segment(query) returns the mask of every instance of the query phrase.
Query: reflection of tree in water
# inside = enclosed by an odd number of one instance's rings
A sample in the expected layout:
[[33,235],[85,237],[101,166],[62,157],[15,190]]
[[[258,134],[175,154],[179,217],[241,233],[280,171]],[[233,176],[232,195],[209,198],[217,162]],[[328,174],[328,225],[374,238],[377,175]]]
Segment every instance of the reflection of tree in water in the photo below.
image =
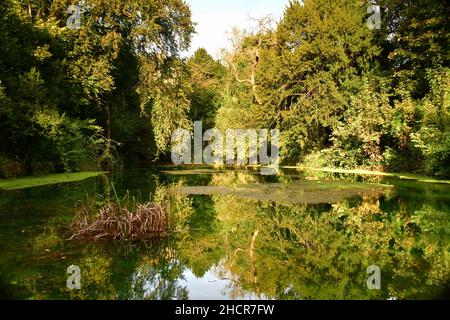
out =
[[[423,202],[407,209],[401,194],[388,199],[372,195],[331,205],[293,205],[239,199],[231,196],[212,196],[211,210],[215,212],[218,226],[211,232],[193,236],[192,253],[189,249],[189,243],[181,252],[190,267],[193,261],[204,261],[205,266],[216,263],[218,257],[210,253],[222,251],[219,276],[230,278],[229,293],[230,297],[240,297],[253,293],[261,297],[284,299],[386,299],[393,296],[400,298],[433,298],[448,282],[449,246],[448,238],[449,222],[445,213],[448,209],[428,205]],[[366,284],[367,277],[366,268],[373,264],[380,265],[382,272],[382,290],[368,290]],[[223,179],[231,179],[222,175],[212,179],[217,184],[221,184]]]
[[188,293],[186,287],[180,285],[184,268],[183,264],[177,257],[176,243],[183,239],[185,234],[183,226],[188,222],[192,210],[190,198],[177,192],[171,193],[172,187],[158,186],[154,196],[157,201],[170,201],[170,209],[173,214],[170,221],[174,226],[176,241],[170,236],[137,243],[112,243],[100,242],[86,248],[82,254],[78,263],[82,271],[82,290],[71,294],[73,298],[88,299],[188,299]]
[[188,292],[186,287],[179,284],[183,277],[184,266],[177,258],[175,249],[168,246],[159,248],[158,252],[153,251],[152,254],[145,255],[140,258],[140,262],[135,271],[131,277],[131,299],[171,300],[175,299],[180,300],[188,299]]
[[114,280],[111,268],[112,266],[112,259],[103,249],[88,246],[84,251],[78,265],[81,271],[81,290],[74,290],[70,291],[70,295],[71,299],[94,300],[113,299],[117,299],[117,291],[114,285]]
[[[335,204],[314,205],[296,204],[280,204],[272,202],[240,199],[232,196],[196,196],[193,200],[180,202],[185,206],[193,204],[195,209],[190,220],[191,232],[187,235],[175,236],[175,240],[149,244],[148,248],[141,245],[134,246],[128,254],[111,251],[107,254],[85,254],[80,266],[93,279],[84,279],[85,298],[180,299],[188,299],[188,291],[184,284],[183,273],[187,267],[198,277],[203,277],[209,270],[228,282],[224,294],[232,298],[325,299],[344,299],[431,298],[438,296],[449,280],[449,203],[428,196],[422,201],[412,200],[402,193],[387,197],[368,195]],[[373,264],[380,266],[382,274],[382,290],[368,290],[366,268]],[[216,184],[233,183],[233,176],[222,175],[211,179]],[[247,179],[241,174],[235,176],[239,183],[254,182],[253,176]],[[190,208],[179,207],[183,211]]]
[[188,299],[187,289],[180,285],[185,267],[176,256],[175,242],[170,239],[155,239],[142,243],[99,243],[87,246],[76,263],[81,268],[81,290],[73,290],[69,292],[71,299],[95,300],[100,299]]

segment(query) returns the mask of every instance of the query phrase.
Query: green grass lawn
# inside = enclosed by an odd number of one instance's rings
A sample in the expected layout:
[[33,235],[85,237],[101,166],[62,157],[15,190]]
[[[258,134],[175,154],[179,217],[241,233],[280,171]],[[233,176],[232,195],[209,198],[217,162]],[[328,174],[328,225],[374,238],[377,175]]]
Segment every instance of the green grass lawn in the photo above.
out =
[[52,184],[72,182],[79,181],[106,173],[107,172],[96,171],[91,172],[64,173],[60,174],[53,174],[35,177],[23,177],[15,179],[0,179],[0,189],[9,190],[22,189],[40,186]]

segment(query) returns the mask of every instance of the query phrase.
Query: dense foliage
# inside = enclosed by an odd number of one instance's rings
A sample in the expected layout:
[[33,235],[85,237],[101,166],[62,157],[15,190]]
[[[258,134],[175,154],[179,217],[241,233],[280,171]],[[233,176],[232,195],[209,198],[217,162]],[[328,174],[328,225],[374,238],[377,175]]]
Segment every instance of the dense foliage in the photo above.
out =
[[277,128],[281,130],[282,160],[284,164],[422,172],[432,175],[450,175],[450,123],[449,8],[445,0],[406,1],[400,0],[379,0],[382,11],[381,29],[368,29],[367,0],[321,0],[291,1],[279,22],[262,17],[254,30],[234,30],[231,49],[224,51],[219,62],[201,48],[189,58],[181,58],[180,53],[188,48],[194,28],[189,7],[181,0],[88,0],[82,6],[80,29],[67,28],[69,0],[0,0],[0,125],[2,136],[0,147],[0,177],[92,169],[113,164],[117,161],[133,163],[157,158],[167,160],[172,132],[178,127],[191,128],[193,120],[203,120],[205,128]]
[[225,127],[279,128],[282,134],[283,163],[350,168],[360,167],[393,171],[414,171],[438,175],[450,175],[449,104],[449,8],[444,1],[380,1],[382,12],[381,29],[370,29],[366,23],[368,18],[366,1],[342,0],[333,1],[321,0],[291,1],[282,18],[275,26],[262,18],[256,30],[244,33],[235,32],[233,49],[225,54],[224,62],[228,69],[226,90],[222,93],[223,102],[218,111],[217,126]]
[[[97,0],[87,1],[81,7],[79,28],[69,28],[66,23],[71,15],[66,13],[72,2],[67,0],[37,1],[2,0],[0,8],[0,80],[0,124],[2,135],[0,150],[0,176],[9,176],[57,171],[75,171],[100,166],[110,165],[113,160],[122,159],[126,162],[149,159],[154,151],[152,134],[147,101],[152,100],[155,105],[167,99],[166,94],[171,94],[160,84],[172,75],[171,71],[180,52],[188,47],[193,27],[188,6],[180,0],[160,1],[131,0],[126,2]],[[151,69],[156,72],[142,76]]]

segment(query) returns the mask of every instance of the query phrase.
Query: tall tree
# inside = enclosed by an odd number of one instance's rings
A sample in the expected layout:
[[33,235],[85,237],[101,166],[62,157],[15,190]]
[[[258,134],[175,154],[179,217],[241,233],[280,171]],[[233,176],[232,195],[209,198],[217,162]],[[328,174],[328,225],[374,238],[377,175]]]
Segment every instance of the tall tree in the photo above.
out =
[[199,48],[187,62],[191,78],[192,88],[192,92],[190,96],[191,105],[190,114],[190,118],[195,121],[202,120],[204,128],[213,128],[215,124],[215,118],[218,107],[221,101],[221,95],[222,85],[224,81],[224,77],[225,69],[222,64],[211,57],[205,49]]
[[379,40],[382,45],[386,63],[385,70],[393,79],[393,83],[398,87],[409,90],[414,98],[423,98],[431,88],[427,79],[427,69],[440,67],[449,67],[450,59],[450,22],[450,7],[447,0],[425,0],[419,1],[405,0],[380,0],[379,3],[383,9],[382,15],[383,25]]
[[[33,164],[43,161],[49,165],[48,170],[77,170],[78,154],[89,151],[91,158],[99,155],[98,146],[103,149],[99,162],[110,157],[111,141],[119,139],[131,140],[129,133],[150,135],[139,119],[142,103],[147,109],[153,106],[146,103],[158,94],[158,88],[150,86],[157,85],[163,86],[163,82],[153,83],[145,82],[145,70],[151,69],[169,79],[179,52],[188,47],[193,28],[189,7],[181,0],[136,0],[120,1],[88,0],[82,2],[79,28],[72,30],[66,26],[69,15],[67,11],[72,2],[67,0],[39,1],[5,0],[0,9],[0,21],[2,56],[0,60],[0,76],[3,99],[0,114],[0,123],[8,138],[0,148],[0,152],[10,159],[29,167],[28,174],[40,171],[32,168]],[[121,111],[136,119],[135,124],[121,118]],[[100,129],[96,124],[103,125],[104,137]],[[117,128],[118,134],[112,131],[112,127]],[[141,94],[136,94],[139,87]]]

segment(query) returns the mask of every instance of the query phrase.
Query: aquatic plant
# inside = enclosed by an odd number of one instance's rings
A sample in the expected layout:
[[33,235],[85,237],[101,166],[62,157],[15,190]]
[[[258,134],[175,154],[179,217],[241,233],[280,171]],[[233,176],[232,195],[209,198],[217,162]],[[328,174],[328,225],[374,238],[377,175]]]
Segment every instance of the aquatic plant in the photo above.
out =
[[107,203],[102,207],[98,216],[92,216],[88,209],[84,208],[77,212],[72,227],[75,233],[71,238],[92,238],[97,239],[102,238],[123,240],[124,239],[142,239],[157,235],[165,235],[168,231],[168,219],[167,208],[150,202],[143,204],[138,204],[135,211],[130,211],[115,203]]
[[113,184],[111,185],[114,196],[114,198],[101,201],[88,197],[86,202],[80,206],[70,227],[74,233],[71,239],[96,239],[133,240],[141,240],[151,238],[157,236],[165,236],[171,233],[178,233],[183,232],[189,229],[189,220],[192,213],[192,203],[188,196],[181,192],[181,183],[168,186],[159,186],[156,191],[154,197],[147,202],[142,203],[140,199],[130,196],[129,191],[122,199],[118,196]]

